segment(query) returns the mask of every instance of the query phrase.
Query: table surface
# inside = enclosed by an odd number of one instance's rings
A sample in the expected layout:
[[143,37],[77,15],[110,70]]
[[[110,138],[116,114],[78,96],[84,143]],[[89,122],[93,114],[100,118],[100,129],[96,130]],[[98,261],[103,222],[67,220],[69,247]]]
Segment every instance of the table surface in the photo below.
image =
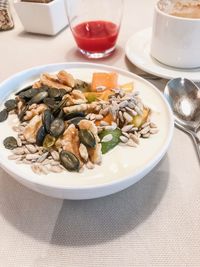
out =
[[[136,184],[125,190],[116,194],[95,200],[79,201],[60,200],[47,197],[32,191],[21,185],[0,168],[0,266],[88,266],[200,266],[200,168],[191,139],[185,134],[177,129],[175,129],[171,146],[163,159],[153,171]],[[52,37],[25,33],[14,10],[12,9],[15,25],[13,30],[0,33],[0,82],[19,71],[38,65],[57,62],[86,61],[77,51],[69,28],[62,31],[59,35]],[[132,34],[141,29],[151,26],[153,13],[154,0],[125,0],[125,13],[118,42],[118,46],[114,55],[106,59],[98,60],[99,63],[116,66],[138,74],[144,73],[128,61],[124,52],[125,43]],[[166,80],[161,79],[152,81],[159,89],[163,90]]]

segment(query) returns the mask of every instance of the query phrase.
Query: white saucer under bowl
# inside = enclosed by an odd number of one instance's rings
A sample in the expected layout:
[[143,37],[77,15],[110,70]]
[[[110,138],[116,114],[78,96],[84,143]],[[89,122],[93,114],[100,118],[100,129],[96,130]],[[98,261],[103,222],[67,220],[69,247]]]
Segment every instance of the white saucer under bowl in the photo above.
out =
[[163,64],[154,59],[150,54],[151,33],[152,29],[151,28],[147,28],[134,34],[135,35],[131,36],[127,42],[125,50],[128,58],[131,62],[139,68],[149,73],[163,78],[170,79],[178,77],[182,77],[193,80],[193,81],[198,82],[200,81],[200,68],[186,69],[184,69],[174,68]]

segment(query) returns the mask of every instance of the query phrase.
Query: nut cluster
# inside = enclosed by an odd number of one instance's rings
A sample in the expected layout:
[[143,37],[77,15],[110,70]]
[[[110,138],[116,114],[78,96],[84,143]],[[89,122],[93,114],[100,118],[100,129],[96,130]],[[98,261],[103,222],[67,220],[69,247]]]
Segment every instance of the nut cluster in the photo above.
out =
[[14,26],[13,20],[10,12],[9,7],[7,2],[1,2],[0,5],[0,30],[8,30],[13,28]]

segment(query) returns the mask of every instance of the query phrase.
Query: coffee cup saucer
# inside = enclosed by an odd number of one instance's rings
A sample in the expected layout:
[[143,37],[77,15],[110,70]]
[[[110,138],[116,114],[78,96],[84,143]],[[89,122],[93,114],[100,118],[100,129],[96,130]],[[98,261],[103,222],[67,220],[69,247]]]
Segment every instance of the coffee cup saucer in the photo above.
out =
[[126,54],[126,55],[131,62],[139,68],[146,72],[163,78],[170,79],[178,77],[183,77],[189,79],[193,81],[198,82],[200,81],[200,67],[198,68],[187,69],[177,68],[171,67],[163,64],[153,58],[150,54],[150,50],[151,36],[152,28],[147,28],[135,33],[135,34],[130,37],[126,44],[125,50]]

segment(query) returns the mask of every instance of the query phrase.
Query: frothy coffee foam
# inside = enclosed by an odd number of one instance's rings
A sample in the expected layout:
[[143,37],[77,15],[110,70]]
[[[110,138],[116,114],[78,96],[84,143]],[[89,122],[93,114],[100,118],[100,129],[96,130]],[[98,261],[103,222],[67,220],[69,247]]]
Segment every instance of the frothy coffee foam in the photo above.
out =
[[169,14],[175,16],[179,17],[188,18],[199,19],[200,17],[200,2],[194,1],[179,1],[175,3],[174,4]]

